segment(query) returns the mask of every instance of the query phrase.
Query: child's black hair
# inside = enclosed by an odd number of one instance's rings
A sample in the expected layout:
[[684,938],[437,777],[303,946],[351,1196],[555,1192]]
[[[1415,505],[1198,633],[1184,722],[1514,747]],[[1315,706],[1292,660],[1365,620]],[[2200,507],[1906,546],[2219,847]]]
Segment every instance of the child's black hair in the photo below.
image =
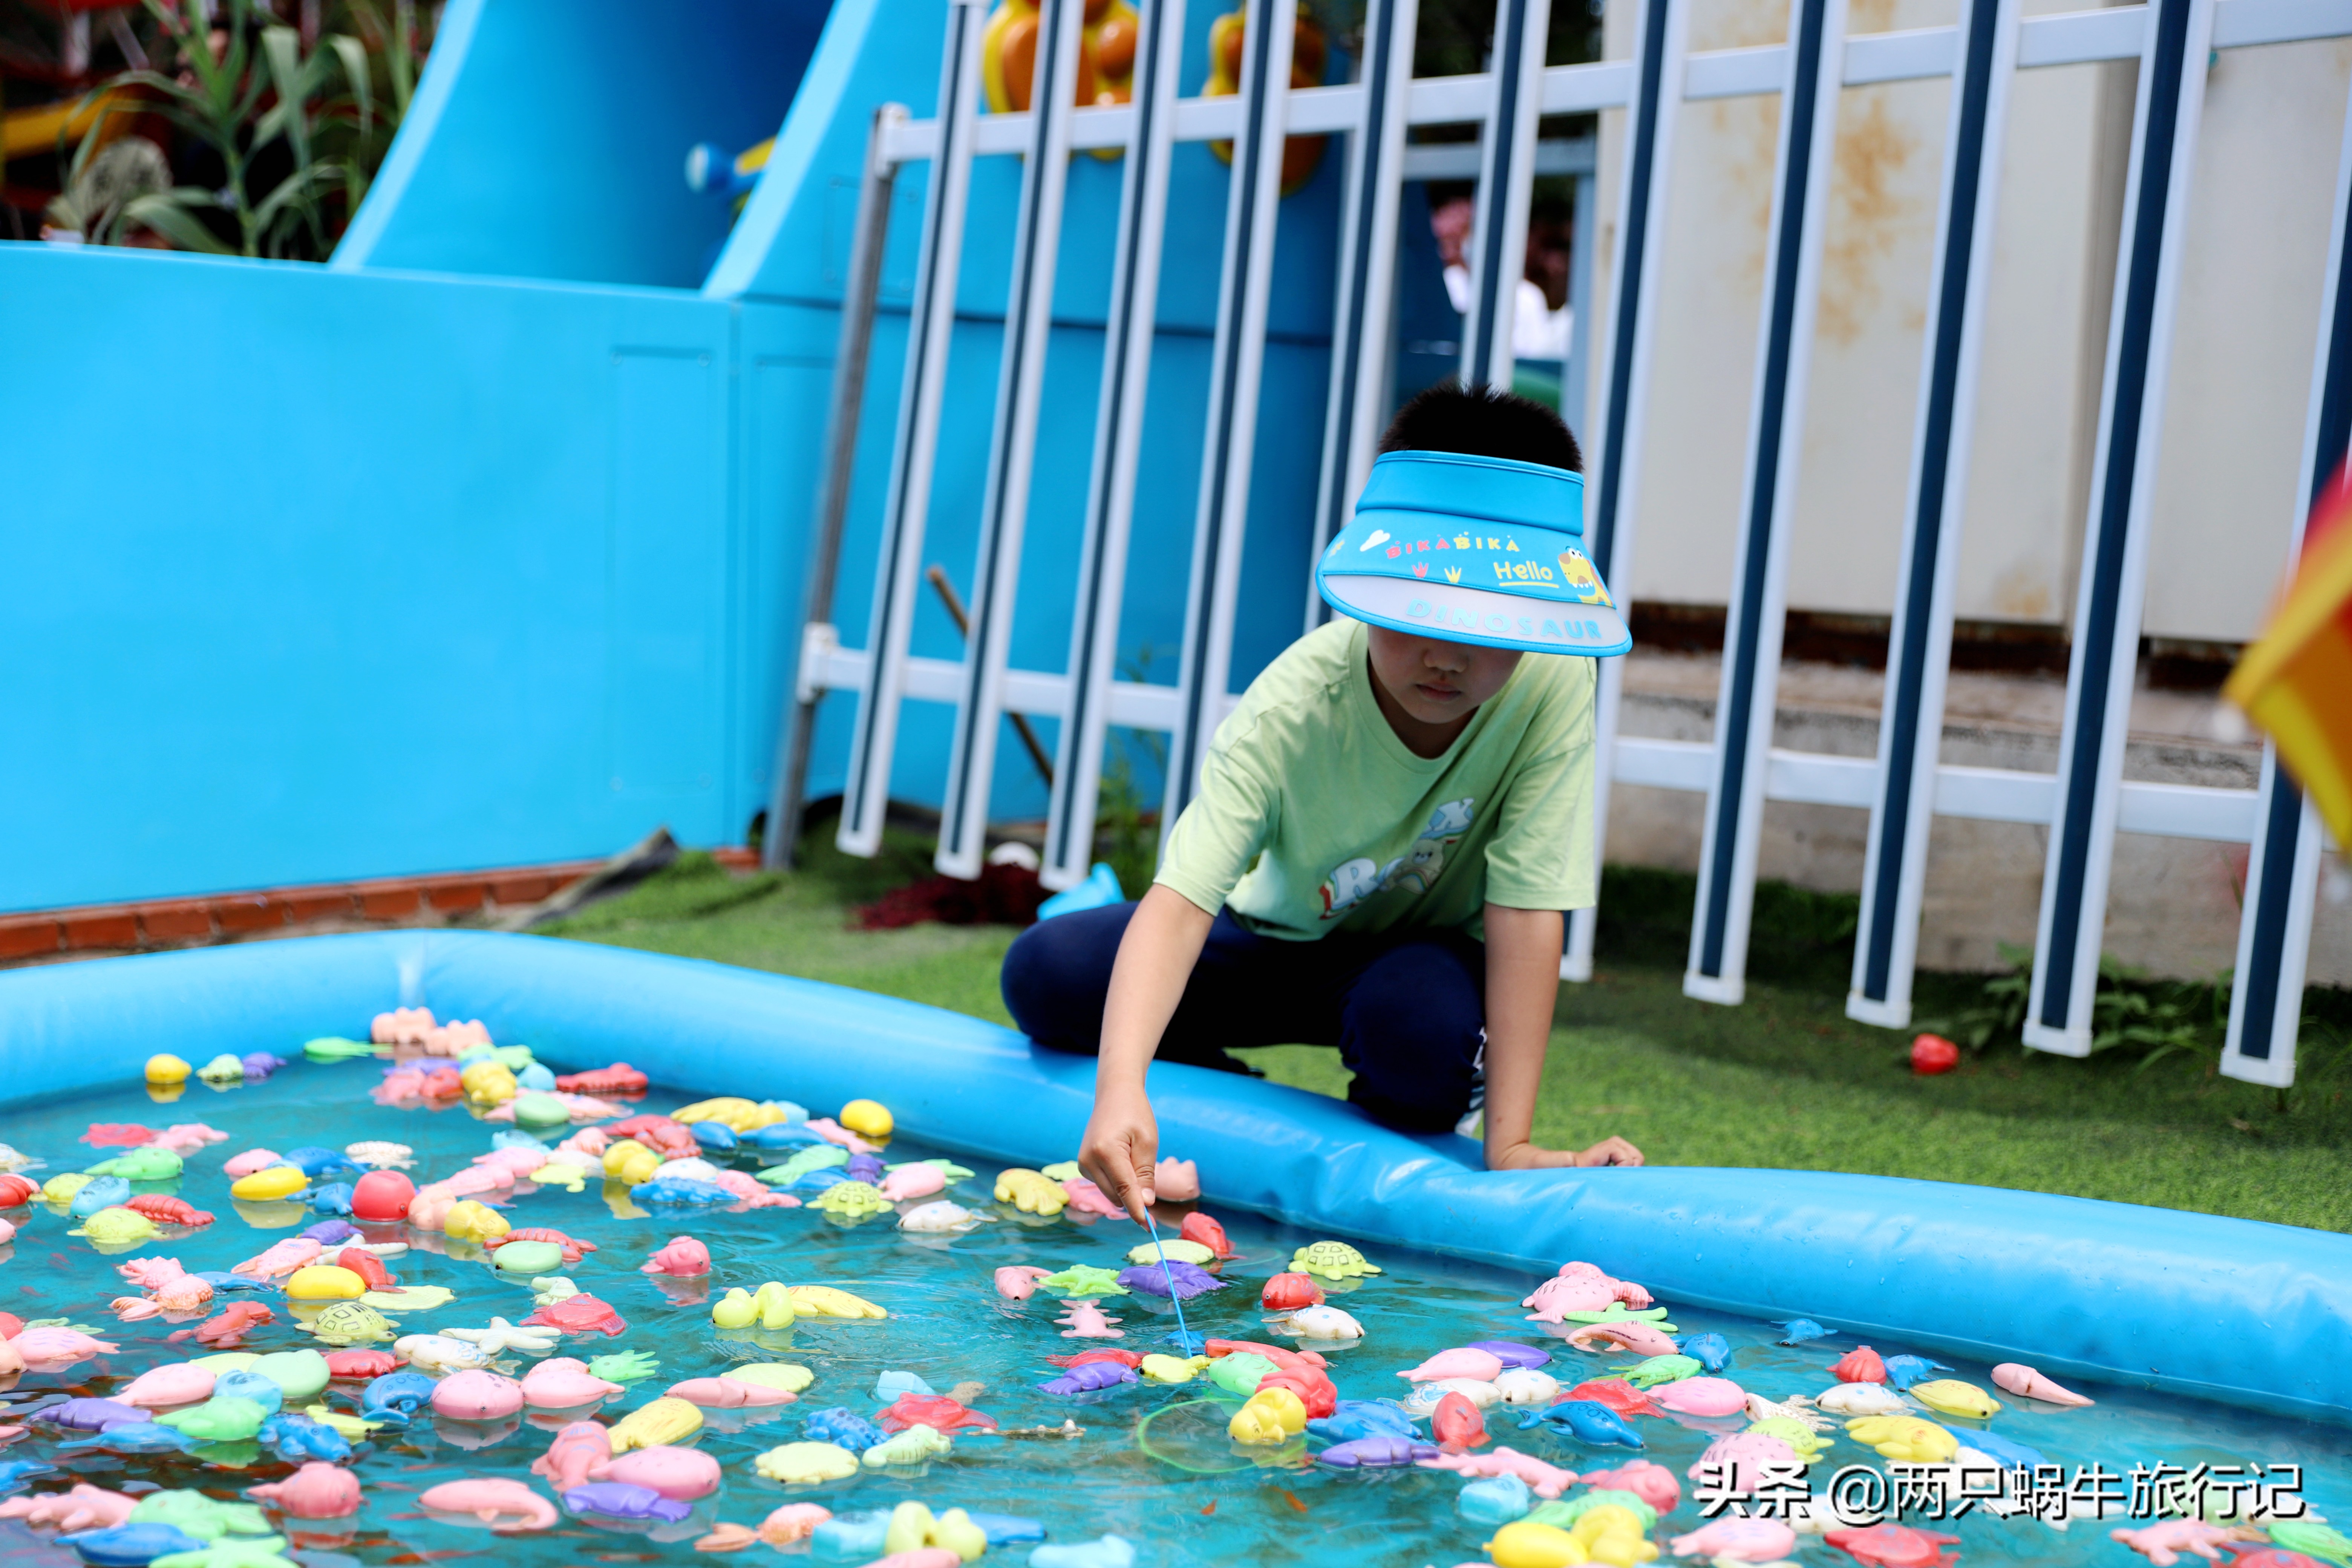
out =
[[1449,378],[1417,394],[1396,416],[1379,443],[1381,453],[1409,450],[1451,452],[1538,464],[1582,473],[1581,453],[1575,437],[1554,411],[1544,405],[1484,385],[1466,388]]

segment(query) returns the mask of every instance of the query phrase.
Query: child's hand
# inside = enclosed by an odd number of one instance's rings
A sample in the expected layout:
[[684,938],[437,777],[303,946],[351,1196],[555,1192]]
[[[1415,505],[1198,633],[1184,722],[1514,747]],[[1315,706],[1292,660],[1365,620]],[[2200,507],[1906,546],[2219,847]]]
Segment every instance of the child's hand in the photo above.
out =
[[1156,1199],[1152,1187],[1157,1160],[1157,1126],[1148,1098],[1139,1091],[1130,1093],[1100,1093],[1083,1139],[1078,1161],[1081,1171],[1114,1201],[1121,1205],[1139,1226],[1145,1223],[1145,1211]]
[[1608,1166],[1640,1166],[1645,1160],[1639,1150],[1622,1138],[1612,1136],[1582,1152],[1549,1150],[1525,1142],[1488,1154],[1487,1168],[1494,1170]]

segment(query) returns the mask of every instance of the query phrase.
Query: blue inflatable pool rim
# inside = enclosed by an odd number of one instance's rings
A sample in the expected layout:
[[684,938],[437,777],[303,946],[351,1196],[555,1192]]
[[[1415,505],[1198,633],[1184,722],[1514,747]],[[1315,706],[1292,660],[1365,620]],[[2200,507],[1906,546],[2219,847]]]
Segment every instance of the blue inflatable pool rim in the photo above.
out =
[[[2259,1222],[2002,1189],[1843,1173],[1684,1167],[1486,1173],[1467,1139],[1407,1136],[1373,1125],[1344,1102],[1233,1075],[1159,1064],[1150,1078],[1164,1152],[1198,1160],[1207,1205],[1243,1207],[1332,1235],[1542,1270],[1580,1258],[1673,1300],[1769,1319],[1809,1316],[1881,1347],[2030,1363],[2060,1378],[2104,1379],[2288,1413],[2352,1422],[2352,1237]],[[1034,1166],[1073,1155],[1091,1106],[1092,1061],[1041,1051],[1013,1031],[917,1004],[727,966],[555,940],[471,932],[394,932],[289,940],[0,973],[0,1104],[68,1095],[129,1081],[158,1049],[197,1060],[338,1033],[363,1037],[373,1014],[400,1004],[485,1022],[496,1040],[528,1043],[559,1071],[627,1060],[661,1084],[702,1093],[787,1099],[828,1111],[856,1097],[884,1100],[908,1136],[986,1159]]]

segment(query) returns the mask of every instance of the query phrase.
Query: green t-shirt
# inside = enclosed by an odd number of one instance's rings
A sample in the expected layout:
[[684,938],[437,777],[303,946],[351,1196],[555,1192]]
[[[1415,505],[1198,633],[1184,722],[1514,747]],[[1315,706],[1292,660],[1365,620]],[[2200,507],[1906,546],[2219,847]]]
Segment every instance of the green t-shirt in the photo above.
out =
[[1484,904],[1562,911],[1594,901],[1592,810],[1595,664],[1585,658],[1529,653],[1441,756],[1423,759],[1405,746],[1380,710],[1372,689],[1364,624],[1341,618],[1298,640],[1260,675],[1214,734],[1199,793],[1173,826],[1156,879],[1211,912],[1227,905],[1247,928],[1290,941],[1407,927],[1481,929]]

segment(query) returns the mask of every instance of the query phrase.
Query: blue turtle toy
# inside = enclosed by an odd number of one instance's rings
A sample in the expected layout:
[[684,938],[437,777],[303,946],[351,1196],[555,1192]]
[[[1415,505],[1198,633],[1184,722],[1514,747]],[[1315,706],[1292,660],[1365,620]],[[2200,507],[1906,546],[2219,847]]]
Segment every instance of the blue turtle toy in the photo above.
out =
[[734,1194],[715,1184],[681,1177],[668,1177],[646,1183],[633,1189],[630,1195],[642,1206],[730,1205],[740,1201]]
[[1570,1400],[1547,1407],[1530,1409],[1522,1414],[1519,1424],[1523,1430],[1541,1424],[1585,1443],[1602,1447],[1614,1446],[1640,1449],[1645,1447],[1641,1437],[1613,1410],[1595,1400]]
[[1724,1335],[1711,1332],[1685,1338],[1680,1342],[1681,1352],[1699,1361],[1709,1375],[1721,1373],[1729,1363],[1733,1350]]
[[1330,1416],[1310,1419],[1306,1429],[1314,1436],[1335,1442],[1353,1441],[1369,1436],[1383,1435],[1409,1437],[1416,1433],[1412,1415],[1394,1404],[1380,1401],[1339,1400]]
[[59,1453],[74,1450],[100,1450],[128,1455],[186,1452],[196,1441],[175,1429],[152,1422],[116,1425],[57,1445]]
[[1927,1378],[1931,1373],[1952,1371],[1950,1367],[1923,1357],[1904,1354],[1886,1357],[1884,1362],[1888,1384],[1898,1391],[1906,1391],[1915,1384]]
[[60,1536],[59,1542],[71,1546],[85,1563],[95,1568],[139,1568],[161,1556],[202,1550],[209,1543],[170,1524],[151,1522],[130,1523]]
[[1796,1346],[1831,1335],[1832,1331],[1809,1319],[1800,1318],[1792,1320],[1776,1321],[1774,1325],[1783,1330],[1783,1337],[1778,1342],[1784,1346]]
[[333,1426],[308,1416],[281,1412],[264,1423],[257,1436],[288,1463],[299,1464],[308,1460],[321,1460],[338,1464],[349,1459],[353,1452],[350,1441]]
[[362,1419],[405,1427],[419,1406],[430,1400],[435,1387],[435,1380],[420,1373],[404,1370],[372,1379],[361,1391]]
[[833,1443],[859,1454],[885,1441],[885,1435],[872,1424],[846,1407],[835,1406],[815,1411],[806,1419],[805,1429],[809,1440]]

